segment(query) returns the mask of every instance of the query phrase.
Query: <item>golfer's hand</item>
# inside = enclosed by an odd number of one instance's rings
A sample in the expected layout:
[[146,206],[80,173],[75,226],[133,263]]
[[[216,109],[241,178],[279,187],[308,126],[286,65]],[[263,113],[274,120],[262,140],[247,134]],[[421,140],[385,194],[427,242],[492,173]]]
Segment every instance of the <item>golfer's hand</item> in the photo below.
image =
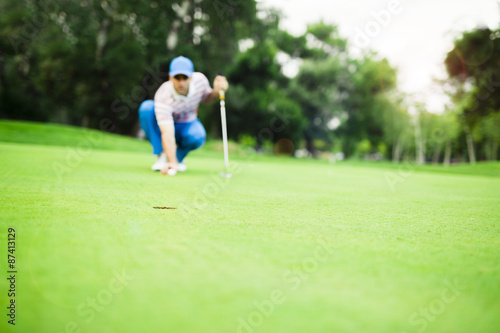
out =
[[228,82],[225,76],[221,76],[219,75],[215,77],[213,85],[213,90],[217,92],[218,92],[221,90],[227,91],[228,89]]
[[175,170],[175,174],[177,171],[177,164],[175,163],[167,163],[167,164],[164,169],[163,169],[159,172],[164,175],[169,175],[168,170],[171,169]]

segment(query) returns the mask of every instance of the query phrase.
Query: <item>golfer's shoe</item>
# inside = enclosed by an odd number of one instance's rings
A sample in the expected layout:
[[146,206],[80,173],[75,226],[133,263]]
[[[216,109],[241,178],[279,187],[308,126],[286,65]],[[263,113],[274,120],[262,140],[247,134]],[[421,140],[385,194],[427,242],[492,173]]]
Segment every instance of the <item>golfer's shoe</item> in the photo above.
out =
[[180,172],[185,172],[187,169],[187,167],[185,163],[178,163],[177,166],[177,171]]
[[165,167],[167,163],[167,159],[165,153],[160,153],[162,154],[158,155],[157,161],[152,165],[151,169],[154,171],[160,171],[165,168]]

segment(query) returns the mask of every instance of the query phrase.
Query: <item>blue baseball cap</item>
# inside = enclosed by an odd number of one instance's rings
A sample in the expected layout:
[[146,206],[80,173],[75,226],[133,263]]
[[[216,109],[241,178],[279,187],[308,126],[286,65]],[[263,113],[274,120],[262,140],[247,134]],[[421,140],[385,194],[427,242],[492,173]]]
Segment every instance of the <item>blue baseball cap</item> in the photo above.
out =
[[180,56],[173,59],[170,64],[170,68],[169,73],[171,77],[181,74],[185,75],[190,78],[194,71],[194,66],[191,60],[188,58],[181,56]]

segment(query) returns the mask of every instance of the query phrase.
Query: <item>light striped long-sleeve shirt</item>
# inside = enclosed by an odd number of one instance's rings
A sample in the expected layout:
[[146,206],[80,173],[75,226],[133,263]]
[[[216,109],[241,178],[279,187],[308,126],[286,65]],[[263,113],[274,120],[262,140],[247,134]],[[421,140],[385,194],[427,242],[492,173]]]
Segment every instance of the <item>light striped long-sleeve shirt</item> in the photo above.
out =
[[179,95],[175,90],[171,81],[168,81],[162,84],[156,93],[154,98],[155,104],[155,113],[158,124],[161,125],[171,123],[186,123],[191,122],[197,119],[198,108],[200,103],[204,102],[208,97],[212,90],[208,80],[204,74],[198,72],[194,72],[191,77],[191,81],[189,87],[189,91],[187,96]]

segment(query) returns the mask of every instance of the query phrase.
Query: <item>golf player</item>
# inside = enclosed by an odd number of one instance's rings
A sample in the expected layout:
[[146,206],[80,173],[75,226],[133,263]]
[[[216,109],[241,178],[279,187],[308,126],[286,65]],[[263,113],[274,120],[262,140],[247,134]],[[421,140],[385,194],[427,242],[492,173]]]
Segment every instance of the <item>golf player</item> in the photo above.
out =
[[228,83],[225,77],[219,75],[215,77],[212,89],[207,78],[204,74],[195,71],[191,60],[180,55],[171,61],[169,71],[169,81],[163,83],[157,91],[153,100],[146,100],[139,106],[139,118],[140,124],[153,148],[153,154],[158,156],[157,161],[152,165],[152,170],[159,171],[163,174],[173,175],[178,171],[182,172],[186,170],[184,159],[189,152],[200,147],[205,143],[206,135],[205,129],[197,117],[198,108],[200,103],[209,103],[218,98],[220,89],[226,91],[228,87]]

